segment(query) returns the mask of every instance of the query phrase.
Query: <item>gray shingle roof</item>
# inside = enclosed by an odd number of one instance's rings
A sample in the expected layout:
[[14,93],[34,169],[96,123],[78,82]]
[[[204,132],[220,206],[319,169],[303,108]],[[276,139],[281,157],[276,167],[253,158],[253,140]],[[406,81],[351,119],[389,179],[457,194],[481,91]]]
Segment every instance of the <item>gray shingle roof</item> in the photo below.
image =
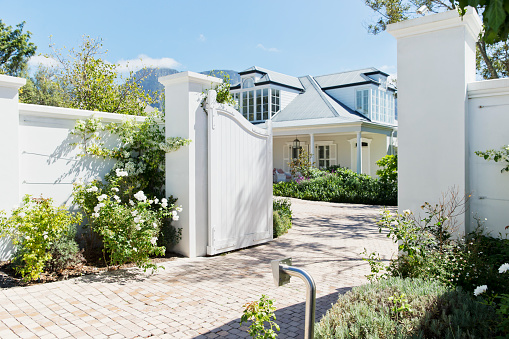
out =
[[298,78],[304,87],[305,91],[292,100],[286,107],[272,118],[272,121],[277,122],[300,120],[313,119],[335,118],[340,122],[370,121],[356,112],[337,102],[324,92],[320,88],[313,78],[308,76]]
[[246,73],[253,71],[257,71],[261,73],[266,73],[256,82],[259,83],[268,82],[272,82],[287,86],[298,89],[303,90],[303,86],[299,80],[299,78],[280,73],[265,69],[257,66],[253,66],[239,73],[241,74]]
[[352,71],[338,73],[320,76],[314,77],[314,78],[322,89],[332,87],[352,84],[365,82],[367,81],[377,83],[364,73],[377,72],[381,72],[375,68],[367,68],[363,69]]

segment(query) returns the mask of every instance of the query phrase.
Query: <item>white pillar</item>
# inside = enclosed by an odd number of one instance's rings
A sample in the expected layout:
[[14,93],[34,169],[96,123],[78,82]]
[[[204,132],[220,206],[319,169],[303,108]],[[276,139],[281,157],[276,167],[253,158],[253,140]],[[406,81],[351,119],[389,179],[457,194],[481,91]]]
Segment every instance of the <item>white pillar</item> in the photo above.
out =
[[360,174],[362,173],[362,138],[361,131],[357,132],[357,163],[356,168],[357,166],[357,173]]
[[[9,213],[14,205],[18,205],[20,201],[19,160],[20,162],[19,139],[19,107],[18,90],[26,83],[25,79],[4,75],[0,75],[0,117],[1,121],[0,126],[0,157],[1,161],[0,178],[0,209]],[[4,238],[0,240],[0,260],[9,260],[14,250],[9,240]]]
[[[466,165],[468,161],[466,142],[467,136],[466,114],[467,110],[467,83],[475,80],[475,44],[482,25],[480,18],[471,7],[462,19],[455,10],[426,16],[390,25],[387,30],[397,39],[398,65],[398,110],[399,114],[398,129],[398,186],[399,211],[409,209],[416,213],[421,212],[420,207],[424,202],[437,203],[442,194],[455,187],[461,196],[468,192]],[[462,224],[459,233],[465,233],[465,214],[457,218]]]
[[183,206],[183,211],[179,213],[180,217],[178,221],[174,221],[174,225],[183,229],[181,242],[174,248],[177,252],[189,257],[193,257],[206,255],[206,251],[208,232],[208,220],[207,145],[207,115],[201,106],[202,92],[223,81],[220,79],[192,72],[183,72],[159,78],[159,82],[165,86],[165,129],[166,137],[180,137],[192,140],[191,144],[182,148],[177,151],[166,154],[166,195],[172,195],[178,198],[177,204]]
[[313,133],[310,133],[310,160],[311,164],[314,164],[314,165],[314,167],[318,167],[318,164],[315,164],[315,150],[314,135]]

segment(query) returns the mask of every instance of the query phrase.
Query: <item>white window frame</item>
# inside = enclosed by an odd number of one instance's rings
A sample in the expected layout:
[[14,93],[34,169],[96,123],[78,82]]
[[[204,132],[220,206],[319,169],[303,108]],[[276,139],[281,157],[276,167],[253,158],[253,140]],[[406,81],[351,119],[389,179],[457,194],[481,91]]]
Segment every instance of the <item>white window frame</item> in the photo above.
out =
[[[330,166],[334,166],[337,165],[337,145],[332,142],[334,141],[315,141],[315,151],[314,155],[315,159],[315,167],[320,168],[324,168],[328,167],[328,166],[320,166],[320,160],[329,161],[329,165]],[[319,147],[326,147],[324,146],[329,146],[329,157],[327,158],[320,159],[319,156]]]

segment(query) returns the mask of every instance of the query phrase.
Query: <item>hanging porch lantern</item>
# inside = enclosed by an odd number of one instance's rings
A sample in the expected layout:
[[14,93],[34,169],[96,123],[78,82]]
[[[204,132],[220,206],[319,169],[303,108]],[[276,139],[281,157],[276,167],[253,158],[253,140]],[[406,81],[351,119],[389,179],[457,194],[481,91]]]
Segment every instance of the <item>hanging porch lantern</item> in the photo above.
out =
[[292,152],[292,158],[294,159],[298,159],[299,157],[301,148],[299,139],[298,139],[296,135],[296,139],[293,141]]

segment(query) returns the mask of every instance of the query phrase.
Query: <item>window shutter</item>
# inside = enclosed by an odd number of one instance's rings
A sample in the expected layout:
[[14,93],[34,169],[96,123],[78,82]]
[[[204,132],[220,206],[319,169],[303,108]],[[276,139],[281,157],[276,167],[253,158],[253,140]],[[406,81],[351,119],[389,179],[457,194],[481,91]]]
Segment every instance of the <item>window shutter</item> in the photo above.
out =
[[284,145],[283,148],[283,170],[286,172],[290,171],[289,170],[289,166],[288,164],[290,161],[291,146],[287,145]]
[[337,165],[337,145],[335,144],[331,144],[330,147],[330,162],[331,166],[333,166]]

